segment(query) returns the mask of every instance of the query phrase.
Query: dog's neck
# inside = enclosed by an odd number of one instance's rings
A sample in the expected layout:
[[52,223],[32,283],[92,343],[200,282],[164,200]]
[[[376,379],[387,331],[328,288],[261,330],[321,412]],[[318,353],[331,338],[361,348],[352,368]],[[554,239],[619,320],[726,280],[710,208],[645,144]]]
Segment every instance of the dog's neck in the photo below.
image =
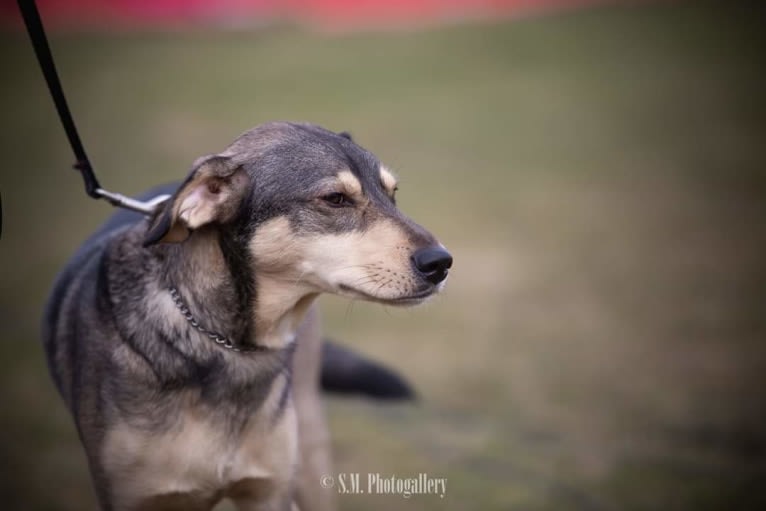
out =
[[[284,348],[294,340],[296,331],[318,294],[307,287],[273,278],[267,275],[257,275],[236,266],[225,254],[217,231],[202,229],[193,233],[185,242],[168,248],[164,268],[168,282],[178,289],[198,322],[213,330],[215,325],[209,327],[204,323],[211,321],[227,327],[223,333],[235,341],[273,349]],[[239,279],[251,279],[243,284]]]
[[288,283],[267,277],[256,277],[257,296],[253,308],[253,313],[255,329],[255,334],[258,345],[272,348],[282,346],[293,341],[298,328],[310,306],[319,294],[292,283]]

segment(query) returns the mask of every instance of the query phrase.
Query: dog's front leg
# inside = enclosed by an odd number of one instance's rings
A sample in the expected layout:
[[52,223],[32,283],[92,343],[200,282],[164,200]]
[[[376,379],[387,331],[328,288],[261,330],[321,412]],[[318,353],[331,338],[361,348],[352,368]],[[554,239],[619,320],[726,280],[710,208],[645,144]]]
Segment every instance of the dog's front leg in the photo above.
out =
[[293,381],[294,399],[298,422],[298,437],[300,456],[298,475],[296,483],[296,502],[302,511],[330,511],[335,509],[334,493],[321,486],[322,478],[332,474],[330,447],[330,438],[319,389],[321,354],[321,334],[317,307],[313,306],[308,312],[297,333],[297,348],[294,361]]

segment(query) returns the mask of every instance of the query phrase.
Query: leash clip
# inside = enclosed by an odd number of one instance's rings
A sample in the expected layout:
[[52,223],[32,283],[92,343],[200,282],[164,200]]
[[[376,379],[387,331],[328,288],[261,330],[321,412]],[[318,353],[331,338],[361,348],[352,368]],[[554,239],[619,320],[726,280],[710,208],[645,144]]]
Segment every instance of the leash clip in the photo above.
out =
[[99,198],[105,199],[114,206],[131,210],[147,215],[151,215],[160,204],[170,198],[170,195],[165,194],[157,196],[148,201],[142,201],[128,197],[119,193],[111,192],[98,187],[95,191]]

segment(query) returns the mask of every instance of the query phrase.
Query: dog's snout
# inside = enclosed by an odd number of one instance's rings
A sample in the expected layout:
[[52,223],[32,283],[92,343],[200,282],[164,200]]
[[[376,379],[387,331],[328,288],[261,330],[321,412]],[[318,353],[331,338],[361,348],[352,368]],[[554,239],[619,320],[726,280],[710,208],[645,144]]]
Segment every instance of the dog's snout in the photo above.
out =
[[412,261],[415,267],[425,279],[433,284],[437,284],[443,281],[446,277],[448,273],[448,269],[452,266],[452,256],[444,248],[438,247],[430,247],[417,250],[412,256]]

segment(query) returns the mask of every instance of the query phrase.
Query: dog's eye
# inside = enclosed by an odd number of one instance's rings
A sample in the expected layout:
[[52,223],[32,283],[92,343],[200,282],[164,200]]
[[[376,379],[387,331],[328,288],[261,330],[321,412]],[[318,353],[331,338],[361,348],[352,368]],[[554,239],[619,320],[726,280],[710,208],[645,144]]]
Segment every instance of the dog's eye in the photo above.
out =
[[334,207],[341,207],[352,206],[354,203],[349,197],[342,193],[338,192],[334,193],[331,193],[322,197],[325,202]]

